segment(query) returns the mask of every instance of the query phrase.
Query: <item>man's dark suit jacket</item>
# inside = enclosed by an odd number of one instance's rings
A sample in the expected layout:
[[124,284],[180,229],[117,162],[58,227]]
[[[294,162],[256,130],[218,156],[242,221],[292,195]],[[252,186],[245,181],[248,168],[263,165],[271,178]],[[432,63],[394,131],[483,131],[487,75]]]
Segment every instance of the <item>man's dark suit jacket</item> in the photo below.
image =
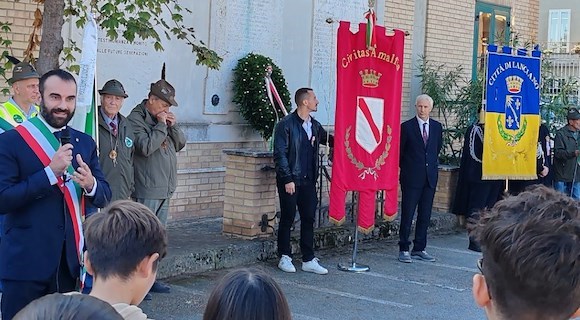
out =
[[[21,281],[45,281],[55,274],[60,261],[64,244],[69,269],[72,277],[78,277],[80,269],[72,224],[70,214],[64,210],[63,194],[56,185],[51,185],[44,170],[44,166],[16,130],[10,130],[0,135],[0,211],[5,217],[0,244],[0,278]],[[95,143],[91,137],[71,128],[70,132],[73,148],[73,168],[77,169],[76,154],[80,154],[84,162],[88,164],[97,182],[96,194],[92,197],[86,197],[86,201],[90,202],[97,207],[104,207],[111,198],[111,192],[99,165]]]
[[438,156],[443,144],[442,133],[442,125],[437,121],[429,118],[429,133],[427,145],[425,146],[419,126],[417,118],[413,118],[402,123],[401,128],[400,153],[400,182],[402,187],[421,188],[425,186],[425,181],[428,181],[428,186],[435,189],[438,177]]

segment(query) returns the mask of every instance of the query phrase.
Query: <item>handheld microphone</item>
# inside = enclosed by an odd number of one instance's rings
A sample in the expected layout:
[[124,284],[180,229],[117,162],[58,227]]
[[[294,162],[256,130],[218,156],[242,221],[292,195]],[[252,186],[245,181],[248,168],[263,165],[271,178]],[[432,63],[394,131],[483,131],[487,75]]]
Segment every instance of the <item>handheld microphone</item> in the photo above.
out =
[[60,141],[62,146],[63,146],[66,144],[70,143],[71,138],[69,129],[70,128],[66,127],[65,128],[61,130],[61,137]]
[[[61,139],[60,137],[61,146],[63,146],[66,144],[70,143],[71,139],[69,128],[68,126],[61,130]],[[63,181],[67,182],[67,171],[65,170],[62,177]]]

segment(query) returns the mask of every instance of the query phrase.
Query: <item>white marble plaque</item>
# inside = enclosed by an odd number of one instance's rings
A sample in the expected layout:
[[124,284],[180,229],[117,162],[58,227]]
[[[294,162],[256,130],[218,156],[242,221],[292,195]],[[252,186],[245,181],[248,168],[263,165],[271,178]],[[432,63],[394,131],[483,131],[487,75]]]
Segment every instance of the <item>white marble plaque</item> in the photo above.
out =
[[[323,125],[334,124],[334,118],[336,103],[336,54],[338,21],[349,21],[355,24],[366,21],[364,17],[368,7],[368,1],[364,0],[315,0],[313,28],[312,63],[312,69],[311,86],[316,92],[319,103],[318,110],[315,116]],[[331,25],[325,21],[330,18],[334,21]]]
[[[125,101],[122,108],[121,113],[127,116],[133,108],[144,99],[147,98],[150,83],[154,82],[160,78],[162,66],[167,60],[163,58],[164,52],[155,51],[152,40],[145,40],[137,39],[131,43],[126,40],[121,38],[114,40],[109,39],[105,34],[103,30],[99,30],[98,44],[97,69],[97,86],[100,90],[105,82],[111,79],[118,79],[123,85],[125,90],[129,96]],[[175,84],[174,77],[168,77],[169,81]]]
[[[275,63],[279,64],[282,52],[283,36],[282,28],[283,14],[283,0],[263,0],[259,1],[245,0],[212,0],[211,4],[210,41],[209,46],[214,50],[224,59],[219,71],[210,70],[207,78],[204,103],[204,114],[227,114],[234,105],[232,101],[233,94],[232,90],[233,70],[239,59],[251,52],[272,58]],[[220,101],[216,107],[212,105],[212,95],[219,95]]]

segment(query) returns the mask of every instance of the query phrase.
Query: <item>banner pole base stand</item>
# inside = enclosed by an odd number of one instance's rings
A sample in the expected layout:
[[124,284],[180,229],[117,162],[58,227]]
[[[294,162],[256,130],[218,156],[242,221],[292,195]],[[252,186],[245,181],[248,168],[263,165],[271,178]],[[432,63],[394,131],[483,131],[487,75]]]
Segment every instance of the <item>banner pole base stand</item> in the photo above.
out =
[[356,225],[355,224],[354,231],[354,238],[353,253],[352,260],[350,264],[346,263],[339,263],[337,267],[339,269],[337,270],[348,272],[359,273],[366,272],[370,271],[370,267],[366,265],[358,264],[356,262],[358,243],[358,230]]

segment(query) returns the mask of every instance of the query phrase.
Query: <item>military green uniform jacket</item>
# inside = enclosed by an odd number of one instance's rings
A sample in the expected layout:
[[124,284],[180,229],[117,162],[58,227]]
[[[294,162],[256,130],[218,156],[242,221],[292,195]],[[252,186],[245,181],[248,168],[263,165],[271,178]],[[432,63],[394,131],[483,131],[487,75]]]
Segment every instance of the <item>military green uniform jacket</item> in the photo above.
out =
[[133,198],[150,199],[170,199],[175,190],[177,185],[177,157],[176,153],[185,147],[186,139],[184,134],[177,124],[169,128],[165,123],[158,123],[156,117],[152,116],[145,107],[147,100],[143,100],[143,102],[135,107],[128,117],[134,130],[135,138],[134,173],[135,171],[135,189],[133,193]]
[[[579,149],[579,145],[568,125],[567,125],[556,132],[554,143],[554,161],[553,166],[555,175],[554,178],[555,181],[572,182],[574,175],[575,167],[580,166],[577,162],[577,158],[574,151]],[[576,182],[580,182],[580,167],[576,169]]]
[[[108,125],[104,119],[99,107],[98,117],[99,121],[99,161],[103,172],[112,192],[112,201],[123,199],[129,199],[134,189],[134,170],[133,166],[134,144],[135,139],[132,126],[126,117],[123,117],[120,113],[117,115],[118,121],[117,137],[113,136]],[[116,157],[116,163],[113,161],[111,151],[115,149]]]

